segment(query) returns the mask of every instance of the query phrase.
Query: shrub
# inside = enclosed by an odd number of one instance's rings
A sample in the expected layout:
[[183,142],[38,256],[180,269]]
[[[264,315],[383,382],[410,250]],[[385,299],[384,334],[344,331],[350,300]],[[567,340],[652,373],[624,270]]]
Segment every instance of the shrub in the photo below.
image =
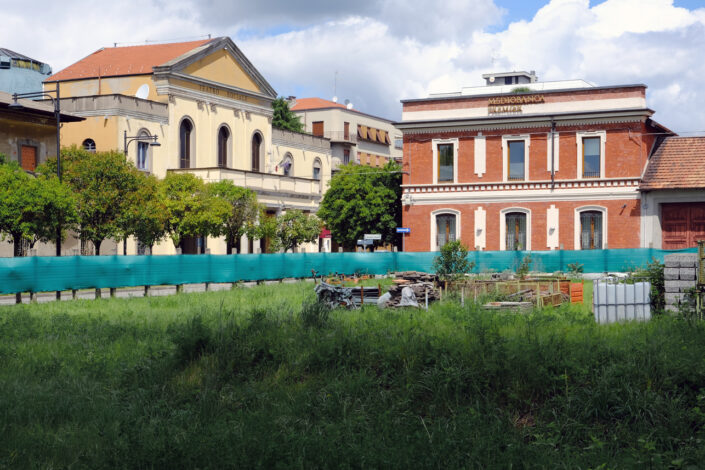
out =
[[584,265],[581,263],[576,262],[574,263],[569,263],[567,266],[568,270],[571,275],[576,276],[584,272]]
[[439,255],[434,258],[432,267],[441,280],[454,280],[459,278],[473,269],[476,263],[468,261],[467,257],[468,251],[466,246],[459,241],[453,241],[445,244],[441,249]]
[[524,279],[531,269],[532,263],[532,259],[530,254],[526,254],[528,255],[524,256],[516,271],[517,275],[520,279]]
[[655,259],[651,259],[653,260],[647,264],[646,268],[637,269],[632,273],[630,277],[640,281],[644,280],[649,282],[651,287],[650,290],[651,306],[653,314],[659,314],[664,312],[665,304],[665,292],[664,269],[665,265]]

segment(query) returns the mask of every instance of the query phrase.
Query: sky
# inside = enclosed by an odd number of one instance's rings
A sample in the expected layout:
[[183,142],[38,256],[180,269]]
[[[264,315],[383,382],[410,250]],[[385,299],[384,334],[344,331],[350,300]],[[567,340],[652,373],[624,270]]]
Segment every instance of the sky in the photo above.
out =
[[349,99],[356,109],[393,120],[401,119],[401,99],[426,97],[430,93],[459,91],[462,87],[483,85],[482,73],[534,69],[540,80],[585,79],[597,85],[647,84],[647,106],[656,111],[653,119],[682,135],[705,134],[705,0],[359,0],[353,3],[322,0],[123,0],[117,2],[25,0],[0,0],[4,23],[0,33],[0,46],[48,63],[57,71],[102,47],[160,41],[194,40],[206,36],[230,36],[281,96]]

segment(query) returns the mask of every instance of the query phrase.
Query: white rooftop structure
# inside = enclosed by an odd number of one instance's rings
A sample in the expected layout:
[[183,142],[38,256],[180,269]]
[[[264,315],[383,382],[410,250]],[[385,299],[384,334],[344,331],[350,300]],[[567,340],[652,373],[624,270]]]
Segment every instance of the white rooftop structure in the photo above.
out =
[[592,88],[596,85],[581,79],[552,81],[504,85],[464,87],[458,92],[429,94],[430,98],[448,97],[457,96],[476,96],[509,93],[518,88],[527,89],[538,92],[543,91],[573,89]]

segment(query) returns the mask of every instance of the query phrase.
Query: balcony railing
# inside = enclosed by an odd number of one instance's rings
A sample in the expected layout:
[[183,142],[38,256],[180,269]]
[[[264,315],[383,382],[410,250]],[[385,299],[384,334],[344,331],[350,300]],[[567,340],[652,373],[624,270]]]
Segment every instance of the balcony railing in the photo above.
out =
[[235,185],[248,188],[258,192],[271,192],[284,193],[301,197],[319,198],[322,191],[321,180],[288,176],[276,174],[255,172],[222,167],[206,167],[204,168],[193,168],[171,169],[167,171],[178,173],[191,173],[206,181],[232,180]]
[[600,178],[600,173],[599,171],[595,172],[590,172],[584,171],[583,174],[583,178]]
[[322,138],[323,137],[327,138],[334,142],[344,142],[353,143],[353,144],[357,143],[357,136],[354,132],[336,131],[324,131]]

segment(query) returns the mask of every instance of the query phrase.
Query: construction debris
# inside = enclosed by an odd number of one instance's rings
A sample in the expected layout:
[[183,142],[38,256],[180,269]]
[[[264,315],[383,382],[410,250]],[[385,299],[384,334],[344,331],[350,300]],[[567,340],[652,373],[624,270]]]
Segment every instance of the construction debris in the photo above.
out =
[[[391,299],[386,305],[390,307],[399,307],[406,306],[406,302],[402,303],[403,295],[403,291],[407,289],[411,291],[416,301],[425,304],[427,298],[429,303],[440,299],[440,294],[437,288],[430,282],[417,282],[415,283],[411,283],[395,284],[390,287],[389,292],[391,295]],[[407,294],[407,299],[411,298],[411,294]]]
[[325,282],[316,285],[315,291],[319,301],[327,304],[332,308],[342,307],[349,308],[357,308],[364,304],[377,304],[380,297],[381,291],[380,287],[346,287],[329,285]]

